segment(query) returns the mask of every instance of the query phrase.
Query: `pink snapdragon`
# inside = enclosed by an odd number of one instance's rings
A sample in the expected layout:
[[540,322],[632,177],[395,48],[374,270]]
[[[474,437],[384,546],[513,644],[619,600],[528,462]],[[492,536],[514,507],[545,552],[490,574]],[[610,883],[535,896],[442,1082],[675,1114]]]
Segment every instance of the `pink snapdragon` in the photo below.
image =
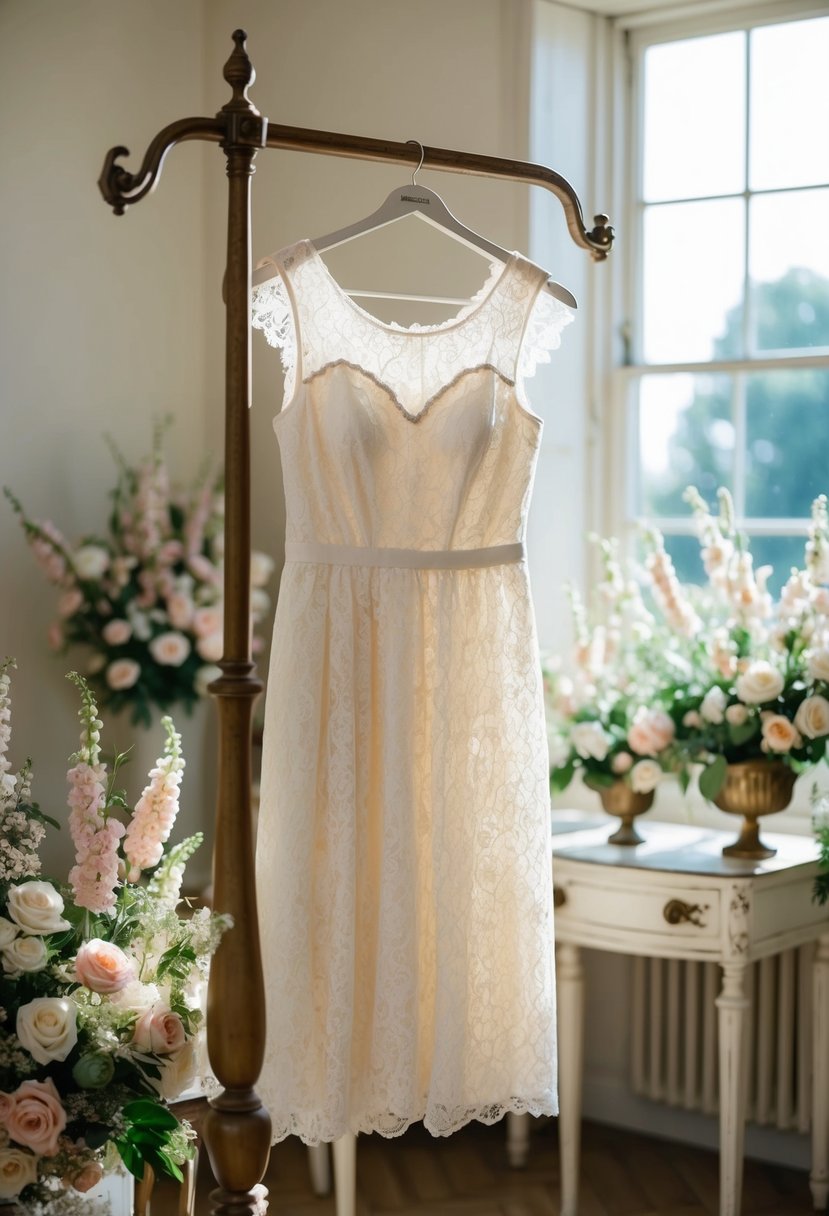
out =
[[657,531],[650,531],[647,536],[653,548],[645,563],[652,581],[654,595],[666,619],[676,633],[691,638],[701,628],[701,623],[692,606],[684,594],[680,584],[671,558],[665,549],[662,536]]
[[116,903],[115,891],[118,881],[118,847],[125,830],[124,825],[107,815],[106,767],[100,761],[100,721],[97,716],[97,706],[85,681],[74,672],[68,676],[82,692],[82,704],[79,716],[82,724],[81,747],[72,759],[76,762],[67,775],[70,788],[68,803],[70,807],[69,826],[75,849],[76,864],[68,874],[76,905],[98,913],[110,911]]
[[169,837],[179,809],[179,788],[185,763],[181,753],[181,737],[175,730],[172,720],[165,716],[162,720],[167,736],[164,752],[150,774],[150,782],[145,788],[137,804],[126,833],[124,851],[131,868],[128,875],[129,882],[138,882],[141,871],[157,864],[162,856],[164,843]]

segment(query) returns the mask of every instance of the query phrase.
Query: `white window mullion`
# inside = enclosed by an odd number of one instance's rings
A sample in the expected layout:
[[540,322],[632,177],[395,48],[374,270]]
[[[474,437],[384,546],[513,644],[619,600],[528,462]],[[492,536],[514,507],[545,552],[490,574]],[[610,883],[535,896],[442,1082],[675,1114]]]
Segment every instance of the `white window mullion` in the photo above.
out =
[[744,518],[746,513],[746,480],[747,444],[746,376],[739,372],[735,377],[732,388],[732,413],[735,435],[735,445],[733,463],[733,500],[738,518]]

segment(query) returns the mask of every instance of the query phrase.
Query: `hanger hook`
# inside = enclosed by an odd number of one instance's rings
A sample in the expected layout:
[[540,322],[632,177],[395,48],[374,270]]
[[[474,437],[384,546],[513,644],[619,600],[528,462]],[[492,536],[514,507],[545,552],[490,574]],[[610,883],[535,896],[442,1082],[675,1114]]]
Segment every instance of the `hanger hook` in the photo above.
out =
[[407,144],[415,144],[420,150],[420,160],[415,170],[413,171],[411,180],[413,186],[417,186],[416,177],[423,165],[425,153],[423,145],[417,140],[413,139],[406,140]]

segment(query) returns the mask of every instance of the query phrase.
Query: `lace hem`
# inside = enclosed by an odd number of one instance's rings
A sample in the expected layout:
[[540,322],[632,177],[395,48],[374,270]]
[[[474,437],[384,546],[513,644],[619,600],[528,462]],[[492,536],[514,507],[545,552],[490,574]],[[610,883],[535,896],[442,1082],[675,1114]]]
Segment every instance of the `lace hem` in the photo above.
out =
[[475,1121],[488,1125],[498,1123],[508,1114],[528,1114],[534,1117],[558,1115],[558,1102],[549,1096],[541,1099],[528,1099],[512,1098],[503,1102],[471,1107],[434,1107],[430,1111],[424,1101],[422,1112],[410,1116],[380,1115],[375,1116],[365,1115],[348,1126],[318,1115],[292,1116],[287,1120],[277,1121],[272,1112],[273,1123],[271,1139],[273,1145],[295,1134],[308,1146],[331,1142],[347,1134],[367,1134],[376,1133],[386,1138],[400,1137],[415,1123],[422,1122],[433,1137],[445,1137],[453,1134],[470,1122]]

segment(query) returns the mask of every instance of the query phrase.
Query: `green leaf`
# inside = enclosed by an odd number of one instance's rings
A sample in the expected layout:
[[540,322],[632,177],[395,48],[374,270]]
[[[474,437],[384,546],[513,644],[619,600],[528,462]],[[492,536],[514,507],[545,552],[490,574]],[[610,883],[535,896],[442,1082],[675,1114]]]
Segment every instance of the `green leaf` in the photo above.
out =
[[603,788],[608,788],[614,785],[617,778],[610,774],[601,772],[586,772],[584,778],[584,782],[587,787],[594,790],[599,790]]
[[690,784],[691,777],[687,768],[681,768],[678,772],[677,776],[682,794],[686,794]]
[[707,800],[712,801],[717,796],[725,781],[728,766],[725,757],[721,755],[716,757],[714,761],[701,772],[699,779],[699,788],[701,793]]
[[560,768],[552,770],[550,777],[551,792],[555,794],[563,792],[569,785],[573,778],[575,766],[572,760]]
[[179,1127],[179,1121],[166,1106],[148,1099],[137,1099],[125,1105],[123,1113],[129,1122],[162,1129],[171,1130]]
[[736,746],[740,746],[752,738],[758,733],[759,727],[759,721],[751,719],[740,725],[735,725],[729,724],[728,731],[731,742]]
[[142,1181],[144,1174],[144,1158],[139,1149],[128,1140],[123,1138],[116,1141],[116,1146],[126,1168],[137,1180]]

